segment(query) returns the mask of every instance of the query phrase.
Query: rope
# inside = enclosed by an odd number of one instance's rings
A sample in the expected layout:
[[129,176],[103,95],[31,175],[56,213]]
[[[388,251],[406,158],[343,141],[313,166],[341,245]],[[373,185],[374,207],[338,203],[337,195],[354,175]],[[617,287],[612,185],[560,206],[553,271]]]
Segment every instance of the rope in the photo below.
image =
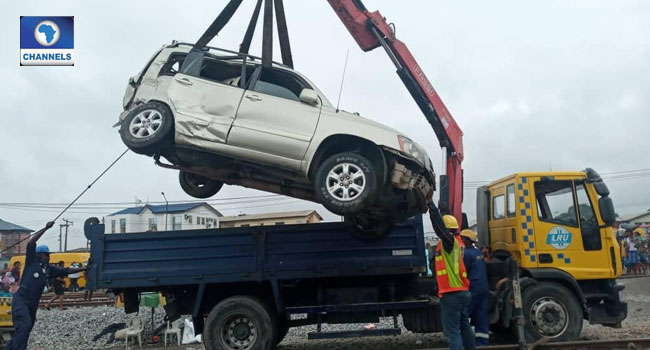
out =
[[[55,222],[58,219],[73,205],[101,178],[130,150],[128,148],[120,155],[93,181],[89,185],[69,204],[51,221]],[[10,246],[0,252],[0,254],[10,250],[14,247],[18,245],[26,240],[31,238],[31,235],[22,239]]]

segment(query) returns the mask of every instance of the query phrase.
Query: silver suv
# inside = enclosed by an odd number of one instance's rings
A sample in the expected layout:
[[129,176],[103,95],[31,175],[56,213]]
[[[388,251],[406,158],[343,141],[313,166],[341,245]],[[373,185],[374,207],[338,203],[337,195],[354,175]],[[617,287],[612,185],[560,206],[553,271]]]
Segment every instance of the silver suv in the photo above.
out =
[[[395,221],[426,211],[425,197],[434,187],[434,175],[431,162],[424,149],[402,133],[353,113],[337,110],[317,87],[306,76],[275,62],[272,67],[263,68],[258,57],[215,48],[207,48],[201,51],[191,50],[191,44],[173,42],[157,51],[141,72],[129,80],[123,102],[124,111],[119,117],[120,134],[123,141],[133,152],[156,157],[158,165],[180,170],[180,184],[186,193],[197,198],[207,198],[217,193],[224,184],[239,185],[321,203],[334,214],[343,215],[355,234],[362,239],[377,239],[386,234]],[[165,157],[171,164],[160,163],[159,156]]]

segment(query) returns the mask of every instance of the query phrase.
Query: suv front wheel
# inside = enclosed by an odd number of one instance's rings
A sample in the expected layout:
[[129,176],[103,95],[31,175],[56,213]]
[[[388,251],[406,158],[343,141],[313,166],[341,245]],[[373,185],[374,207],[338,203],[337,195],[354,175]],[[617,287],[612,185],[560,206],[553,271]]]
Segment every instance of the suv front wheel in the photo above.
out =
[[149,102],[138,106],[129,112],[126,117],[122,122],[120,132],[122,140],[127,147],[136,153],[150,155],[159,153],[169,146],[170,146],[173,140],[173,118],[172,113],[167,106],[159,102]]
[[318,169],[315,178],[315,191],[319,202],[332,212],[338,215],[352,214],[360,211],[369,205],[373,200],[381,187],[378,180],[379,176],[376,166],[362,155],[352,152],[346,152],[333,155],[325,160]]

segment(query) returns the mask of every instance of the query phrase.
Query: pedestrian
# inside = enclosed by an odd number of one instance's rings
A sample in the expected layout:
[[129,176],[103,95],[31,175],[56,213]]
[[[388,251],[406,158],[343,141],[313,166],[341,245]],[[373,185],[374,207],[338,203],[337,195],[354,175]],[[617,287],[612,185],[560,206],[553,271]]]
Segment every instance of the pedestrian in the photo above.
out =
[[[69,290],[72,292],[78,292],[79,288],[78,281],[80,277],[80,272],[75,272],[77,273],[72,273],[68,275],[70,282]],[[82,266],[76,262],[72,262],[71,267],[77,268]]]
[[20,282],[20,278],[21,274],[20,272],[21,270],[21,263],[20,261],[16,261],[13,265],[11,272],[16,282]]
[[638,269],[637,265],[639,261],[638,258],[638,243],[632,230],[626,230],[627,238],[625,239],[625,243],[627,250],[627,257],[628,273],[632,274],[636,274]]
[[26,252],[25,265],[20,283],[20,287],[13,297],[12,302],[12,318],[14,330],[12,338],[5,346],[4,350],[26,350],[30,333],[36,320],[36,315],[38,307],[46,282],[46,276],[62,276],[82,270],[73,268],[61,268],[49,265],[50,253],[48,247],[44,245],[36,246],[37,242],[45,232],[53,226],[55,222],[48,222],[46,226],[42,229],[33,234],[26,247]]
[[475,232],[469,229],[461,230],[460,236],[465,246],[465,251],[463,259],[470,282],[469,290],[471,294],[471,301],[468,309],[468,313],[475,332],[476,346],[485,346],[489,345],[489,319],[488,310],[490,295],[486,265],[483,254],[475,245],[477,241],[477,236]]
[[[59,303],[60,310],[64,310],[63,304],[64,294],[64,287],[65,283],[63,275],[57,275],[59,274],[51,275],[48,276],[55,294],[49,301],[46,306],[46,310],[50,310],[52,302],[58,299]],[[64,268],[64,261],[59,261],[57,266],[62,269]]]
[[440,300],[441,318],[444,335],[451,350],[475,350],[475,336],[470,324],[468,314],[468,307],[471,301],[471,295],[469,291],[470,282],[468,278],[463,260],[464,245],[458,234],[458,224],[456,218],[450,215],[441,216],[435,204],[430,201],[428,205],[431,222],[435,233],[440,239],[435,251],[434,260],[436,278]]

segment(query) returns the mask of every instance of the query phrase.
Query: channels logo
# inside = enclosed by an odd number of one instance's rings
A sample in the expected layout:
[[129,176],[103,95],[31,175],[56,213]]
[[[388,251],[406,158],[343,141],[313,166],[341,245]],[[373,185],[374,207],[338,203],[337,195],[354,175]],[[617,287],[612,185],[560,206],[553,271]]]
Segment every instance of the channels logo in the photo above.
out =
[[20,65],[38,66],[62,65],[69,66],[74,65],[74,17],[50,17],[28,16],[20,16]]

